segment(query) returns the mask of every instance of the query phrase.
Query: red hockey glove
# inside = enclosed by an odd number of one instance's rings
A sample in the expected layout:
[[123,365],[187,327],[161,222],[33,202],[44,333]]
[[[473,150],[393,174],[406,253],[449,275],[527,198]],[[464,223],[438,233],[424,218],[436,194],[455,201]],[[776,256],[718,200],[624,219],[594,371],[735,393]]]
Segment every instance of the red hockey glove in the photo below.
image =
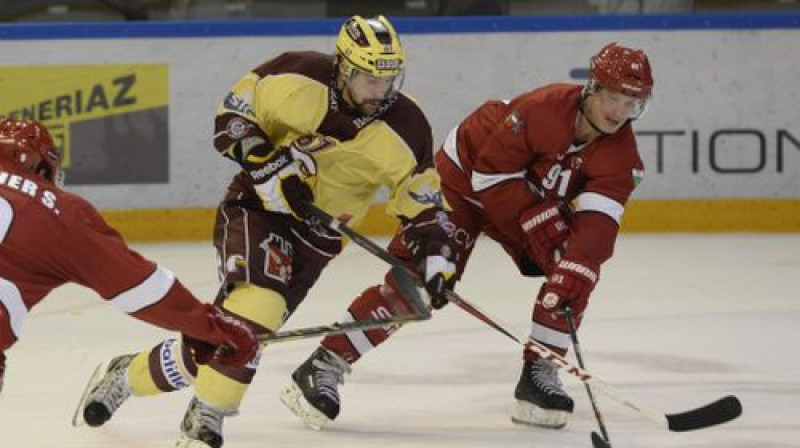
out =
[[432,208],[422,212],[411,220],[400,218],[403,222],[403,239],[413,255],[415,263],[421,275],[425,288],[430,296],[433,308],[440,309],[448,303],[445,294],[447,290],[452,290],[456,280],[456,266],[454,262],[455,255],[450,245],[447,232],[444,226],[449,220],[445,212],[437,208]]
[[319,135],[299,137],[287,146],[278,148],[274,150],[266,146],[254,148],[245,158],[242,165],[254,182],[254,188],[261,199],[265,210],[292,215],[299,219],[305,218],[304,204],[313,201],[313,194],[306,180],[316,175],[316,163],[311,153],[332,145],[334,140]]
[[545,274],[549,274],[553,271],[554,266],[561,254],[556,252],[563,250],[563,246],[568,237],[569,229],[560,212],[556,203],[546,202],[534,206],[520,213],[520,223],[526,239],[528,253],[533,260]]
[[215,336],[215,341],[205,341],[183,334],[183,342],[192,349],[195,360],[198,364],[206,364],[215,358],[222,365],[237,367],[243,366],[255,356],[259,347],[259,343],[248,326],[240,320],[232,316],[225,314],[217,307],[209,304],[204,304],[210,328],[209,332]]
[[599,277],[599,265],[589,260],[574,258],[565,258],[558,263],[544,285],[537,300],[537,305],[548,311],[556,313],[568,305],[572,310],[576,319],[580,318],[587,306],[589,297]]

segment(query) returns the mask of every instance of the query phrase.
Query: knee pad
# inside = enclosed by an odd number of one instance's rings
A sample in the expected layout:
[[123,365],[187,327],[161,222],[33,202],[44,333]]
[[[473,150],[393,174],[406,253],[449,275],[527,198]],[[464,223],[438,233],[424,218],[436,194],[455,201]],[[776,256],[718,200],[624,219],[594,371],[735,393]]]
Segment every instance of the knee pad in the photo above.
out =
[[[277,332],[282,326],[284,321],[288,315],[286,301],[280,294],[272,290],[247,283],[237,283],[222,301],[221,307],[245,320],[251,324],[256,332]],[[239,368],[224,367],[215,364],[199,366],[195,388],[195,392],[199,398],[213,407],[226,411],[236,411],[242,400],[256,371],[260,357],[259,355],[246,366]]]
[[257,325],[256,331],[269,331],[276,332],[281,328],[288,314],[286,301],[284,297],[272,290],[247,283],[237,283],[222,302],[222,308],[252,323]]

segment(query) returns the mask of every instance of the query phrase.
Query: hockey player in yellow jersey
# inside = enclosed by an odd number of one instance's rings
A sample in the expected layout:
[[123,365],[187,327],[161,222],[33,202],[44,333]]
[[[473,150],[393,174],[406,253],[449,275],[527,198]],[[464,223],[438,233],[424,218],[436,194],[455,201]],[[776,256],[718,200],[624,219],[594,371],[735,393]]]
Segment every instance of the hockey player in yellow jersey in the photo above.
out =
[[[305,217],[303,204],[310,202],[334,216],[350,215],[349,225],[356,226],[363,221],[376,193],[383,187],[390,191],[386,211],[400,219],[409,250],[400,254],[419,271],[430,294],[440,297],[452,284],[455,269],[446,240],[447,205],[443,203],[438,176],[433,167],[432,128],[418,105],[399,90],[405,75],[405,54],[394,28],[385,17],[366,18],[353,16],[342,26],[333,55],[309,51],[283,53],[247,73],[230,90],[219,107],[215,119],[214,148],[243,168],[234,178],[218,210],[214,236],[222,282],[216,304],[250,324],[256,333],[275,332],[296,309],[325,267],[342,249],[341,236]],[[235,415],[261,360],[259,354],[243,369],[212,364],[196,366],[178,339],[169,338],[147,352],[119,357],[86,400],[85,421],[92,426],[103,425],[129,396],[148,396],[194,385],[194,396],[181,424],[179,447],[221,447],[223,417]],[[387,274],[385,296],[401,294]],[[347,367],[343,360],[334,357],[323,359],[334,369]],[[99,414],[86,411],[91,403],[105,411]]]

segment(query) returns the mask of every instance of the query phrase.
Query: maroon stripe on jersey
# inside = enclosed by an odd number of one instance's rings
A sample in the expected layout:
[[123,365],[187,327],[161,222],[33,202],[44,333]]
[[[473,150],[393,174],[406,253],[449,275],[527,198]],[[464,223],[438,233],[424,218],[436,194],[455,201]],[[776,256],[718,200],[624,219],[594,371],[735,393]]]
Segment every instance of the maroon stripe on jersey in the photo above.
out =
[[434,166],[433,161],[434,150],[432,129],[429,122],[423,112],[414,101],[400,93],[394,104],[379,117],[383,121],[394,130],[413,152],[418,164],[415,172],[421,172]]

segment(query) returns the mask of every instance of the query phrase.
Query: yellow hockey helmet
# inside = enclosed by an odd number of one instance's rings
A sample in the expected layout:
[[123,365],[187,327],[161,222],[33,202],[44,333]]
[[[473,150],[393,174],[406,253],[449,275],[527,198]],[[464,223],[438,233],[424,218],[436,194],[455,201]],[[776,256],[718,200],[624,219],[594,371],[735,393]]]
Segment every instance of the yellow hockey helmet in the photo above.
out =
[[404,51],[397,34],[390,22],[382,15],[371,18],[364,18],[358,15],[354,15],[345,22],[340,31],[336,43],[336,53],[346,75],[352,74],[352,70],[356,68],[371,75],[381,77],[402,77],[405,65]]

